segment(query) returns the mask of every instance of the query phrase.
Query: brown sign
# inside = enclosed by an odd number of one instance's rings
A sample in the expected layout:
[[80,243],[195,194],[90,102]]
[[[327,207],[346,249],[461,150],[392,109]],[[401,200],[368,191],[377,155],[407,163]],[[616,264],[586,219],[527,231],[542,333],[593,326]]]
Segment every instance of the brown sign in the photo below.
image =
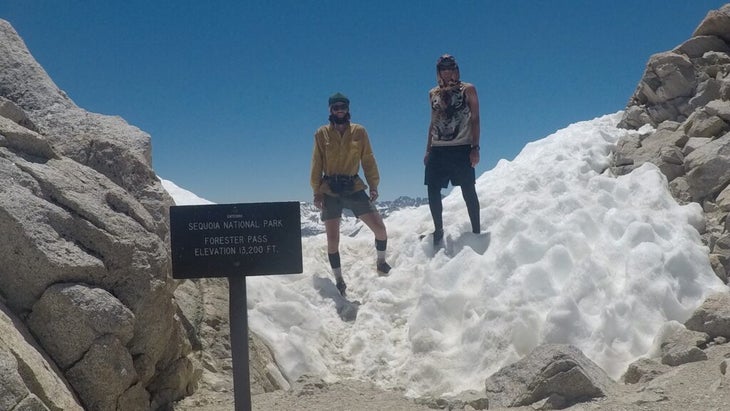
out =
[[171,241],[173,278],[184,279],[190,278],[290,274],[302,272],[301,222],[299,202],[281,202],[276,203],[221,204],[211,205],[177,206],[170,207]]

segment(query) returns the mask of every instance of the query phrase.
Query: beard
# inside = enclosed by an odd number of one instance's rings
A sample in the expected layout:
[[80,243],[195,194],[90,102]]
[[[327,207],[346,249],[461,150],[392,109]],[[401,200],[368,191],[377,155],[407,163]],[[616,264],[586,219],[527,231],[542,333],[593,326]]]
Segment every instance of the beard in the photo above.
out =
[[329,117],[329,121],[332,123],[337,124],[345,124],[349,122],[351,117],[349,112],[344,116],[340,117],[335,114],[331,114]]

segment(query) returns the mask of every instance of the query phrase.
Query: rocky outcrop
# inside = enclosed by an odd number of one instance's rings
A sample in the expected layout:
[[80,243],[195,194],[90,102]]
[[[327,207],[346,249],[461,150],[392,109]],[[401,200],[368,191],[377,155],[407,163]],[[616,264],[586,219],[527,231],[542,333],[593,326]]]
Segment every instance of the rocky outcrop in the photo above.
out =
[[569,345],[540,345],[524,358],[502,369],[488,378],[485,383],[490,406],[513,407],[531,405],[541,400],[549,404],[540,405],[546,409],[560,409],[572,404],[607,395],[615,384],[602,369],[590,360],[578,349]]
[[[651,56],[641,80],[629,102],[623,119],[621,123],[624,127],[637,129],[647,123],[655,127],[667,120],[684,122],[700,108],[715,100],[727,100],[730,95],[730,81],[727,70],[730,59],[728,16],[730,16],[730,4],[718,10],[710,11],[694,32],[691,38],[670,51],[659,53]],[[714,118],[702,127],[698,124],[688,125],[692,135],[703,128],[711,125],[716,134],[718,126],[728,131],[727,127]],[[713,116],[706,113],[699,115],[704,121]],[[711,135],[711,131],[703,130]]]
[[685,323],[687,329],[703,333],[714,339],[720,337],[726,341],[730,339],[730,293],[720,293],[709,296],[704,302]]
[[651,56],[643,76],[629,102],[619,125],[643,131],[639,137],[630,137],[618,142],[613,167],[614,174],[625,174],[647,162],[657,165],[667,178],[674,197],[681,203],[698,202],[703,206],[706,218],[705,231],[701,233],[710,250],[710,260],[717,276],[727,283],[730,272],[730,233],[727,229],[727,215],[730,210],[730,90],[730,4],[716,10],[710,11],[694,32],[691,38],[672,50]]
[[0,356],[3,369],[0,390],[0,408],[26,401],[32,409],[129,410],[158,409],[191,392],[197,375],[191,355],[192,348],[179,317],[173,293],[176,285],[171,276],[167,214],[171,200],[162,187],[151,166],[151,137],[117,117],[104,116],[79,109],[39,66],[9,23],[0,20],[0,201],[0,299],[8,309],[12,324],[29,331],[11,344],[0,344]]
[[[8,22],[0,20],[0,95],[15,104],[27,116],[32,131],[38,131],[59,155],[69,158],[98,172],[132,195],[148,212],[153,218],[151,222],[158,234],[165,238],[168,226],[166,217],[171,199],[159,182],[152,168],[151,139],[148,134],[129,124],[120,117],[91,113],[76,106],[66,93],[57,87],[44,70],[34,59],[19,36]],[[21,126],[28,126],[20,121]]]
[[[186,329],[198,354],[196,358],[202,366],[202,372],[198,387],[204,390],[216,393],[232,393],[234,388],[230,339],[229,304],[228,282],[226,278],[204,278],[183,281],[175,292],[176,299],[180,302],[181,316],[186,322]],[[290,384],[282,374],[268,346],[255,334],[249,332],[249,367],[250,389],[252,395],[290,388]]]
[[0,303],[0,409],[4,410],[23,409],[47,409],[53,411],[79,411],[83,409],[73,391],[68,385],[55,364],[38,345],[23,323],[4,304]]

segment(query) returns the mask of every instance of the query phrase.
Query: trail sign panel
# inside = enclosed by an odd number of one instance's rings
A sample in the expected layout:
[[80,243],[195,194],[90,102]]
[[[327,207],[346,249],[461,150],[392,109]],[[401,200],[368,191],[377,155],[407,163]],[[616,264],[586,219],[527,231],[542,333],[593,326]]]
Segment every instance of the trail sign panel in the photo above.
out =
[[244,276],[302,273],[301,225],[300,206],[298,202],[281,202],[279,203],[259,203],[174,206],[170,208],[171,240],[173,278],[184,279],[192,278]]

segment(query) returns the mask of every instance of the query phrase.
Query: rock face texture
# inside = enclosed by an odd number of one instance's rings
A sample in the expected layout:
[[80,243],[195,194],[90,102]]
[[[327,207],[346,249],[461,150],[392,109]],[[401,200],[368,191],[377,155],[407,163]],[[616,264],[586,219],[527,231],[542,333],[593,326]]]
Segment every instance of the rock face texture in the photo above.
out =
[[[191,401],[182,409],[230,409],[233,394],[227,311],[227,285],[223,279],[188,280],[178,285],[172,280],[169,250],[168,209],[172,202],[151,169],[151,137],[120,118],[90,113],[76,106],[39,66],[10,24],[0,19],[0,410],[167,410],[171,403],[199,389],[222,396],[222,402]],[[716,274],[726,282],[730,273],[730,234],[727,219],[730,205],[730,11],[730,4],[708,14],[688,40],[670,51],[653,55],[621,121],[624,127],[645,130],[641,136],[618,142],[613,171],[622,175],[647,162],[658,165],[679,202],[699,202],[705,210],[707,230],[703,233]],[[658,339],[658,352],[629,366],[622,384],[614,382],[573,346],[538,346],[529,356],[485,379],[485,389],[469,398],[452,400],[481,410],[488,405],[556,409],[580,402],[618,404],[615,409],[667,409],[665,403],[685,387],[663,389],[673,376],[712,360],[727,386],[730,292],[710,296],[685,324],[673,324]],[[293,386],[282,375],[264,342],[251,336],[251,391],[258,397]],[[704,409],[724,409],[727,405],[725,391],[719,389]],[[319,383],[307,383],[307,396],[313,387],[325,391]],[[329,397],[314,410],[336,401]],[[693,379],[709,374],[702,368]],[[300,405],[300,397],[290,403]]]
[[572,345],[540,345],[526,357],[502,369],[488,378],[485,382],[486,392],[489,397],[490,406],[512,407],[529,405],[545,399],[550,405],[550,409],[560,409],[572,404],[607,395],[615,383],[607,376],[605,372]]
[[723,281],[727,282],[730,271],[730,235],[727,229],[727,215],[730,210],[730,90],[730,3],[717,10],[710,11],[688,40],[671,50],[651,56],[642,78],[626,108],[620,126],[647,131],[640,136],[619,141],[613,169],[616,174],[625,174],[647,162],[657,165],[667,178],[674,197],[681,202],[697,202],[702,205],[706,216],[706,230],[702,236],[711,251],[710,257],[714,270]]
[[173,293],[176,285],[171,278],[167,214],[172,202],[152,170],[150,136],[119,118],[90,113],[76,106],[53,82],[33,58],[10,23],[0,20],[0,307],[5,314],[0,323],[0,409],[12,409],[26,403],[33,409],[145,410],[159,408],[192,392],[198,373],[191,358],[191,345],[180,320]]

